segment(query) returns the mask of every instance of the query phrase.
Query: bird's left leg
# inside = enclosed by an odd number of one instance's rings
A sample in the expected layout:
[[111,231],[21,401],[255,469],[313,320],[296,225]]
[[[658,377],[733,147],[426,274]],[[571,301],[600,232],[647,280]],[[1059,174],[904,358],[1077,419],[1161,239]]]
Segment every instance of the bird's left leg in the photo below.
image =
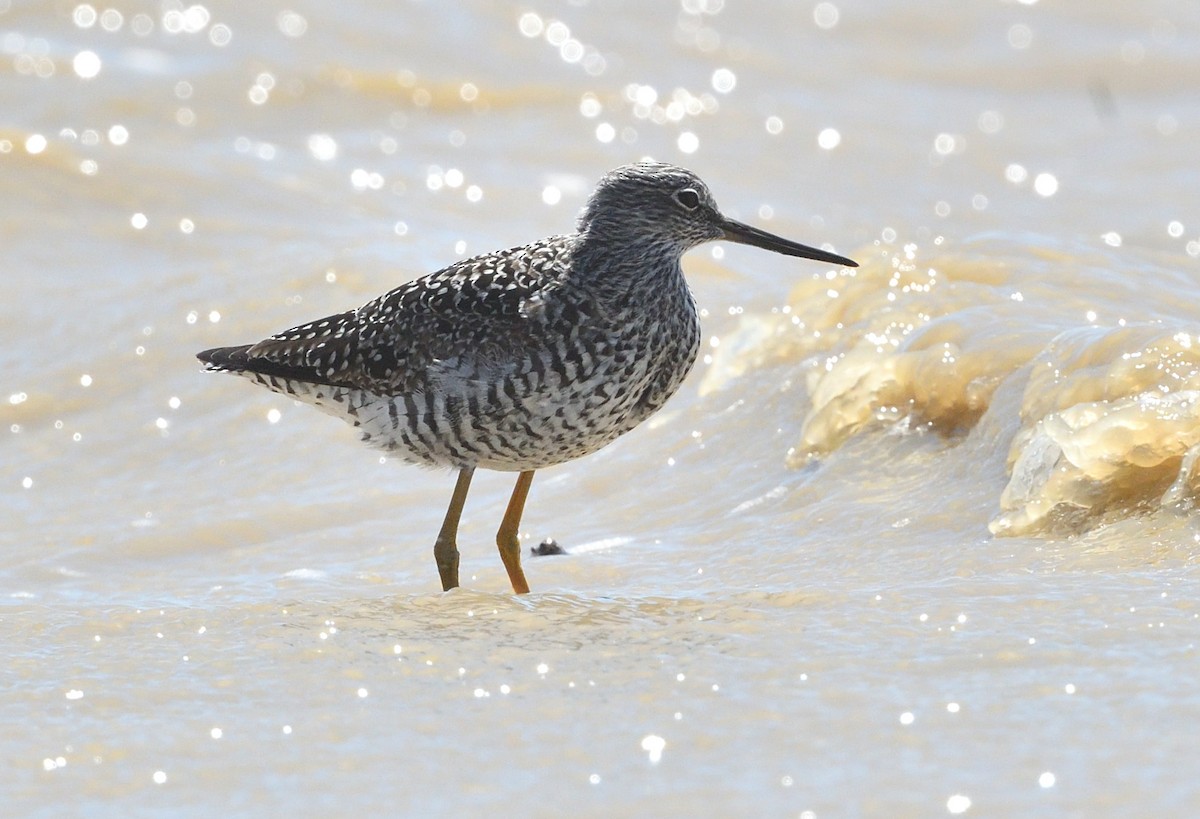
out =
[[502,560],[508,573],[514,592],[518,594],[527,594],[530,590],[521,565],[520,550],[518,532],[523,510],[535,471],[529,470],[520,473],[515,486],[502,522],[497,534],[497,545]]

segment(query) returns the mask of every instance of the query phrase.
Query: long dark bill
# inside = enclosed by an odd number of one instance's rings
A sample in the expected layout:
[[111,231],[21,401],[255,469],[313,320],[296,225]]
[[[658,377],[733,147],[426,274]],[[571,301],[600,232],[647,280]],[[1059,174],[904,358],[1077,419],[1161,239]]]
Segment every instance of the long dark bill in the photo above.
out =
[[724,240],[754,246],[786,255],[816,260],[851,267],[857,267],[858,263],[848,258],[794,242],[724,216],[720,225],[724,233]]

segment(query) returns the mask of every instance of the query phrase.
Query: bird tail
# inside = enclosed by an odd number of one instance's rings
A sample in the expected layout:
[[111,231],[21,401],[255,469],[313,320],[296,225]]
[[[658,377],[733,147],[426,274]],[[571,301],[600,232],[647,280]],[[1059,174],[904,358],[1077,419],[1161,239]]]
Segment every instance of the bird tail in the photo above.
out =
[[206,365],[206,371],[239,373],[251,368],[251,359],[248,352],[253,345],[241,345],[239,346],[214,348],[197,353],[197,358]]
[[246,377],[274,391],[298,397],[299,393],[317,385],[335,386],[325,374],[310,366],[282,361],[271,355],[274,338],[257,344],[209,349],[196,354],[198,359],[206,365],[205,370],[211,372],[223,372]]

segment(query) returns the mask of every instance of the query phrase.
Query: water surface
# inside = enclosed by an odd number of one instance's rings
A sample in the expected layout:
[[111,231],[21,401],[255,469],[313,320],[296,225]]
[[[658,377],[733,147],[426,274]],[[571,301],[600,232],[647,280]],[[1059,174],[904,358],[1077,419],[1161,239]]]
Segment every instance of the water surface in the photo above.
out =
[[[1200,799],[1193,758],[1200,722],[1197,488],[1200,435],[1200,100],[1200,12],[1193,3],[550,3],[55,4],[0,0],[0,220],[6,287],[0,306],[0,637],[6,647],[2,796],[13,815],[453,815],[1008,816],[1192,816]],[[479,474],[461,526],[464,589],[442,595],[430,552],[454,476],[381,461],[341,423],[243,382],[200,373],[194,351],[244,341],[346,308],[463,256],[568,230],[597,177],[643,155],[684,164],[702,174],[729,215],[858,258],[858,270],[835,269],[735,246],[704,246],[684,262],[706,322],[698,370],[658,417],[595,456],[537,474],[521,535],[531,545],[553,535],[571,555],[526,560],[533,595],[514,599],[492,543],[512,476]]]

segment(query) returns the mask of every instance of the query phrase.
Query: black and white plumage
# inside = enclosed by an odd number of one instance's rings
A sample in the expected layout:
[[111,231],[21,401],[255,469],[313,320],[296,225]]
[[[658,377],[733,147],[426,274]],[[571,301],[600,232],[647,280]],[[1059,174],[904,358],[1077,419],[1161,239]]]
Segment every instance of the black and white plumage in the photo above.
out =
[[645,420],[675,392],[695,362],[700,342],[699,316],[679,261],[692,246],[723,238],[791,255],[854,266],[850,259],[790,242],[722,216],[704,183],[687,169],[646,162],[621,167],[604,176],[578,220],[577,232],[467,259],[401,286],[359,308],[292,328],[255,344],[206,350],[197,355],[211,370],[235,373],[353,423],[367,443],[411,462],[458,468],[459,482],[435,550],[445,589],[458,585],[455,531],[472,472],[477,467],[523,473],[497,540],[516,591],[527,591],[516,545],[516,530],[532,472],[594,452]]

